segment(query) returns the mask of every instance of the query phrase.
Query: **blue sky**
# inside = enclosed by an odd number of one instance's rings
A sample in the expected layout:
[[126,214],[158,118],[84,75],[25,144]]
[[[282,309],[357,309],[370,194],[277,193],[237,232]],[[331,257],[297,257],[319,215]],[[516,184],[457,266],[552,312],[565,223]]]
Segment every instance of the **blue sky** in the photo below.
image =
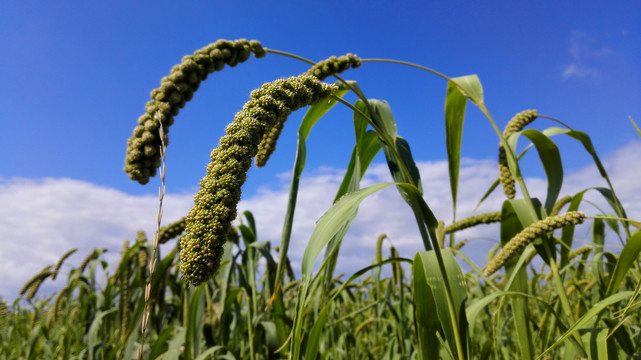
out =
[[[638,1],[602,2],[455,2],[389,1],[264,2],[72,1],[58,2],[0,2],[0,183],[8,194],[15,192],[14,184],[42,186],[46,179],[77,181],[134,198],[146,199],[157,194],[158,178],[145,187],[129,180],[123,169],[126,143],[152,91],[180,58],[218,39],[255,38],[268,48],[291,52],[316,61],[350,52],[365,58],[388,58],[420,63],[453,77],[476,73],[482,81],[488,108],[501,127],[517,112],[533,107],[591,135],[599,154],[612,154],[639,140],[628,120],[629,115],[641,123],[641,5]],[[189,198],[195,191],[209,159],[209,153],[234,115],[248,98],[249,92],[267,81],[304,72],[308,65],[271,54],[262,59],[253,59],[210,77],[178,116],[171,130],[167,161],[167,192]],[[433,165],[445,159],[443,106],[446,83],[433,75],[398,65],[368,63],[343,75],[357,81],[368,97],[388,100],[398,123],[399,133],[409,141],[416,159]],[[350,112],[339,105],[313,129],[308,145],[308,172],[317,181],[346,167],[353,143]],[[252,169],[243,191],[247,202],[281,188],[293,163],[297,127],[303,111],[290,116],[275,153],[265,169]],[[486,119],[471,105],[466,116],[462,156],[479,161],[495,160],[498,141]],[[561,141],[565,169],[580,173],[591,161],[576,143]],[[424,184],[448,195],[447,178],[444,183]],[[533,126],[540,129],[555,125],[541,118]],[[10,213],[17,204],[4,202],[2,206]],[[542,176],[537,167],[525,175]],[[4,221],[0,226],[18,226],[16,222]],[[14,254],[5,249],[0,258]],[[19,204],[28,213],[30,204]]]

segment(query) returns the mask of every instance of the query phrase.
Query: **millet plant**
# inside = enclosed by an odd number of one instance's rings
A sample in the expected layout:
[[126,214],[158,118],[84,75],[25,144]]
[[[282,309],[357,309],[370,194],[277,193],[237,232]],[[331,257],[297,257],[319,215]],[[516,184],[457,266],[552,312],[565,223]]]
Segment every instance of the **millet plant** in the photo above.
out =
[[[534,109],[517,113],[501,132],[484,101],[482,86],[476,74],[452,78],[426,67],[398,60],[365,59],[349,54],[316,62],[286,52],[265,48],[256,40],[219,40],[183,58],[154,91],[128,142],[125,170],[131,179],[145,185],[161,169],[160,205],[164,194],[164,155],[168,145],[170,125],[210,73],[238,65],[251,57],[284,56],[310,64],[306,73],[274,80],[253,91],[213,150],[192,209],[178,222],[159,228],[152,242],[141,232],[134,243],[124,242],[119,263],[110,265],[100,258],[104,249],[95,249],[81,265],[68,271],[61,265],[76,249],[64,254],[58,264],[47,266],[21,289],[30,306],[0,304],[1,358],[202,359],[216,358],[235,359],[572,359],[641,358],[641,283],[639,223],[628,219],[588,135]],[[423,198],[423,184],[409,143],[400,136],[388,102],[368,98],[356,82],[341,77],[373,62],[409,66],[444,81],[444,120],[453,216],[456,220],[462,134],[467,103],[473,103],[484,115],[500,141],[497,179],[480,198],[479,205],[501,184],[506,196],[501,208],[444,225]],[[337,104],[348,107],[353,114],[354,150],[333,204],[318,221],[310,239],[294,239],[307,242],[299,273],[293,272],[288,254],[301,175],[305,168],[306,142],[314,125]],[[414,258],[402,258],[386,234],[370,234],[377,248],[371,264],[346,278],[334,274],[342,241],[364,198],[393,185],[412,212],[420,237]],[[252,213],[236,213],[242,187],[253,159],[258,167],[265,166],[283,129],[290,113],[307,107],[298,131],[298,142],[281,238],[277,247],[260,239]],[[579,142],[593,160],[606,185],[560,197],[564,168],[553,136],[566,136]],[[489,252],[487,264],[477,264],[465,254],[466,239],[455,241],[455,235],[466,228],[497,223],[496,247]],[[546,194],[529,194],[518,160],[532,149],[537,152],[547,178]],[[361,188],[360,182],[374,158],[382,149],[393,181]],[[49,300],[35,297],[43,281],[67,273],[67,285]],[[583,199],[589,190],[604,198],[612,210],[605,212]],[[620,239],[623,248],[615,255],[605,245],[606,233]],[[592,238],[576,239],[575,226],[589,222]],[[542,130],[524,128],[537,120],[555,125]],[[173,249],[162,257],[157,245],[173,243]],[[524,137],[530,143],[518,153],[517,140]],[[389,279],[383,276],[385,266],[392,270]],[[320,268],[313,268],[324,249]],[[460,261],[472,270],[463,273]],[[352,92],[355,102],[343,99]],[[107,279],[100,287],[96,277]],[[590,245],[575,246],[581,239]]]

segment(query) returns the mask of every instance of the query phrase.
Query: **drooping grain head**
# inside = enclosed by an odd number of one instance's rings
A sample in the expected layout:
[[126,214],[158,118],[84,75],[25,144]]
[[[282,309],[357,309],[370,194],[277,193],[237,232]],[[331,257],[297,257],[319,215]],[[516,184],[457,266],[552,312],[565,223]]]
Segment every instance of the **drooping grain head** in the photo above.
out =
[[567,195],[557,201],[554,205],[550,212],[549,216],[556,216],[564,206],[572,201],[573,197],[568,195]]
[[[511,174],[508,166],[506,150],[501,143],[499,146],[499,152],[498,161],[500,182],[501,182],[504,192],[507,198],[512,199],[515,197],[516,191],[514,179]],[[537,110],[525,110],[515,115],[507,124],[503,132],[503,136],[506,138],[512,134],[521,130],[526,126],[535,120],[538,116]]]
[[164,143],[168,144],[167,133],[180,109],[191,99],[201,83],[213,72],[222,70],[226,64],[232,67],[247,60],[252,52],[257,58],[265,56],[265,51],[258,41],[241,39],[235,41],[219,40],[197,51],[192,55],[183,57],[182,62],[171,69],[170,75],[161,79],[161,86],[151,92],[151,100],[145,106],[145,112],[138,120],[138,126],[133,130],[133,135],[128,141],[125,170],[131,179],[143,184],[147,183],[150,177],[155,176],[161,162],[159,150],[161,143],[158,131],[161,120],[165,133]]
[[348,54],[338,57],[333,56],[325,60],[319,62],[306,72],[308,75],[316,76],[319,80],[323,80],[330,76],[341,73],[350,68],[356,69],[362,64],[362,60],[353,54]]
[[[338,57],[333,56],[325,60],[319,62],[307,71],[306,74],[313,76],[321,80],[333,75],[339,74],[351,68],[358,68],[363,61],[355,55],[349,54]],[[263,167],[275,150],[277,141],[281,133],[284,126],[284,122],[285,118],[280,118],[263,137],[259,145],[258,152],[255,158],[255,163],[257,167]],[[284,88],[280,90],[287,92],[292,90]]]
[[281,79],[264,85],[259,89],[252,92],[250,99],[236,115],[234,121],[227,126],[225,135],[220,139],[218,147],[211,152],[211,161],[207,168],[207,173],[200,183],[200,191],[195,195],[194,206],[187,215],[187,223],[184,236],[180,240],[180,266],[183,276],[195,286],[207,280],[217,271],[223,252],[223,245],[227,241],[229,229],[237,214],[236,208],[241,195],[241,187],[245,180],[253,157],[258,153],[258,146],[265,133],[274,126],[275,122],[302,107],[313,104],[335,93],[338,87],[320,82],[316,77],[305,75],[285,79]]
[[170,224],[165,227],[161,228],[159,232],[159,244],[163,244],[174,238],[178,237],[179,235],[183,233],[186,225],[186,217],[184,217],[179,220]]
[[483,270],[485,275],[489,276],[498,270],[511,258],[519,253],[528,245],[538,237],[566,226],[571,226],[579,224],[583,222],[585,218],[585,213],[578,211],[572,211],[564,214],[552,217],[548,217],[533,224],[527,227],[520,232],[506,243],[498,254],[493,257]]
[[501,220],[501,211],[491,212],[469,217],[465,219],[456,222],[452,224],[445,228],[445,234],[449,234],[482,224],[488,224],[502,221]]
[[73,254],[79,249],[76,248],[71,250],[70,250],[62,256],[56,265],[53,271],[53,273],[51,277],[53,282],[53,280],[55,280],[61,267],[66,259]]
[[376,263],[380,263],[382,260],[382,246],[384,239],[388,236],[385,234],[381,234],[377,239],[376,244],[376,248],[375,259]]

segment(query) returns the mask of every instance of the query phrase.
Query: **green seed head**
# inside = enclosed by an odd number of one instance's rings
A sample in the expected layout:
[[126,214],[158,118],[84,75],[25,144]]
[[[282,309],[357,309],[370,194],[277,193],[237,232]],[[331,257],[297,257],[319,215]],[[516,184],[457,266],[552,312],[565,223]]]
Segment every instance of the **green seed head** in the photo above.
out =
[[[498,159],[500,179],[505,195],[510,199],[514,199],[516,192],[515,185],[515,181],[510,172],[508,167],[506,151],[501,143],[499,146],[499,155]],[[503,132],[503,136],[506,138],[512,134],[521,130],[526,126],[535,120],[538,116],[537,110],[525,110],[515,115],[507,124]]]
[[76,248],[69,251],[62,256],[54,268],[52,276],[51,275],[52,280],[55,280],[60,269],[65,260],[79,249]]
[[504,146],[499,146],[499,156],[498,161],[500,182],[501,182],[504,193],[508,199],[513,199],[516,194],[515,181],[510,172],[508,165],[506,153]]
[[527,227],[507,242],[498,254],[491,259],[484,269],[484,275],[489,276],[498,270],[511,258],[522,251],[524,248],[538,237],[555,230],[567,226],[576,225],[582,223],[585,218],[585,213],[578,211],[573,211],[564,214],[552,217],[548,217],[533,224]]
[[591,245],[587,245],[578,248],[572,251],[568,254],[568,259],[571,260],[579,256],[581,256],[592,251],[592,247]]
[[34,290],[32,296],[27,295],[27,301],[34,297],[33,296],[42,282],[49,276],[53,275],[53,272],[51,270],[52,266],[50,265],[43,269],[37,274],[24,284],[20,291],[21,296],[31,289],[35,287],[35,292]]
[[385,234],[381,234],[377,239],[376,245],[376,249],[375,258],[376,263],[380,263],[382,260],[382,246],[384,239],[388,236]]
[[[342,72],[350,68],[355,68],[359,67],[362,61],[356,56],[352,54],[348,54],[337,58],[333,56],[328,59],[319,62],[306,72],[306,74],[316,77],[321,81],[328,77]],[[275,150],[277,141],[282,131],[286,115],[278,119],[270,129],[263,137],[259,145],[259,150],[255,159],[255,163],[257,167],[263,167]],[[270,90],[281,94],[276,93],[273,95],[281,98],[291,98],[308,96],[305,93],[297,94],[290,88],[286,86],[277,89],[274,88]],[[251,96],[256,97],[261,96],[265,92],[258,90]]]
[[459,250],[463,247],[468,243],[468,239],[464,239],[464,240],[457,243],[453,246],[453,249],[458,250]]
[[572,198],[573,197],[568,195],[558,200],[554,205],[549,215],[550,216],[556,216],[565,205],[571,202]]
[[143,184],[147,183],[150,177],[155,176],[160,163],[160,154],[158,150],[161,145],[161,141],[158,129],[161,121],[165,132],[164,144],[168,144],[167,134],[180,108],[184,107],[187,102],[191,100],[201,81],[205,80],[212,72],[222,70],[226,64],[232,67],[247,60],[253,52],[257,58],[265,56],[265,52],[259,41],[242,39],[237,41],[219,40],[197,51],[192,55],[183,57],[182,62],[171,69],[170,75],[161,79],[161,86],[151,92],[151,100],[146,104],[145,113],[138,120],[138,124],[128,142],[125,169],[131,179]]
[[448,234],[463,230],[481,224],[488,224],[501,221],[501,212],[499,211],[497,212],[491,212],[469,217],[465,219],[456,222],[445,228],[445,233]]
[[85,258],[79,267],[79,274],[82,274],[88,265],[91,260],[95,259],[101,254],[107,251],[106,249],[102,249],[98,248],[99,249],[96,249]]
[[251,159],[258,153],[260,141],[276,122],[298,109],[315,103],[333,94],[337,90],[336,86],[325,84],[309,74],[287,79],[281,79],[264,85],[258,90],[252,92],[250,99],[236,115],[234,121],[227,127],[225,135],[220,139],[218,148],[213,150],[211,154],[212,161],[207,167],[207,173],[200,183],[200,190],[195,196],[195,204],[188,214],[185,234],[180,241],[181,273],[191,284],[197,285],[209,279],[217,271],[223,252],[223,245],[227,240],[230,226],[237,214],[236,207],[241,195],[241,188],[251,164]]
[[347,54],[337,58],[333,56],[325,60],[319,62],[306,72],[308,74],[316,77],[320,80],[323,80],[328,77],[337,74],[339,74],[350,68],[359,68],[363,61],[355,55],[351,54]]
[[507,138],[512,134],[516,132],[520,131],[535,120],[538,116],[537,110],[526,110],[517,114],[509,121],[504,130],[503,136]]
[[186,219],[184,216],[183,218],[160,229],[159,234],[159,244],[163,244],[174,238],[178,237],[179,235],[183,233],[186,225]]

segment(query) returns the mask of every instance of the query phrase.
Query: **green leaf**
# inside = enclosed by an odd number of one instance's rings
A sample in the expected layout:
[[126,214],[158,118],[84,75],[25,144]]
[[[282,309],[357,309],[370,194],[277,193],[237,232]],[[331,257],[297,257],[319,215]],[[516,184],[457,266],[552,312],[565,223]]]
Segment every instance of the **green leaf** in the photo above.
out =
[[[409,145],[405,139],[399,136],[398,135],[396,143],[396,149],[401,159],[396,158],[388,146],[383,144],[382,147],[385,154],[390,172],[395,182],[402,183],[412,184],[418,188],[422,194],[422,188],[419,170],[418,169],[413,159]],[[409,174],[403,171],[405,168],[409,173]]]
[[440,343],[436,333],[442,331],[434,296],[432,289],[429,285],[424,264],[421,257],[420,253],[417,253],[414,260],[413,267],[413,283],[415,311],[415,321],[417,326],[420,358],[426,360],[435,359],[439,359],[439,353]]
[[[336,104],[337,100],[333,98],[326,101],[321,101],[314,105],[310,106],[302,121],[298,131],[298,140],[296,156],[291,181],[287,207],[280,244],[279,257],[277,272],[275,279],[277,283],[281,281],[284,271],[291,235],[299,185],[300,178],[304,169],[306,160],[306,140],[312,128],[320,118],[332,108]],[[338,81],[339,89],[335,97],[342,97],[347,93],[348,89],[342,81]],[[348,82],[352,86],[357,87],[356,82]],[[278,288],[278,284],[274,284],[273,288]]]
[[183,327],[177,327],[174,332],[174,336],[169,342],[167,351],[162,357],[163,360],[179,360],[180,356],[183,352],[182,348],[184,344],[185,340],[186,329]]
[[90,326],[87,334],[88,342],[87,346],[88,348],[89,359],[92,360],[94,357],[94,349],[96,346],[96,341],[98,341],[98,333],[101,328],[101,324],[104,317],[118,310],[118,308],[116,307],[111,309],[103,311],[98,312],[95,316]]
[[467,102],[467,98],[454,83],[450,81],[447,86],[447,91],[445,103],[445,118],[446,140],[450,184],[453,201],[453,211],[456,215],[456,206],[459,175],[460,161],[460,155],[463,127],[464,120]]
[[326,321],[333,302],[354,280],[373,269],[381,267],[383,265],[391,263],[407,262],[411,262],[411,260],[402,258],[392,258],[394,259],[389,259],[376,264],[370,265],[356,272],[335,291],[333,296],[326,302],[315,320],[307,340],[305,359],[309,359],[311,360],[316,359],[321,338],[323,335],[322,331]]
[[581,337],[583,341],[590,360],[608,360],[607,351],[607,337],[609,329],[607,328],[598,328],[596,329],[590,329],[582,330],[583,334]]
[[[581,142],[587,152],[591,155],[596,166],[600,174],[606,181],[609,187],[609,192],[611,192],[611,204],[619,217],[623,218],[627,218],[625,212],[620,203],[614,194],[614,191],[606,171],[595,150],[590,138],[586,133],[580,131],[557,128],[548,129],[550,135],[555,134],[565,134]],[[629,237],[629,228],[627,223],[624,223],[625,230]],[[602,190],[602,194],[605,195]]]
[[[517,199],[515,200],[506,200],[503,204],[502,210],[501,233],[501,243],[504,245],[527,226],[539,220],[533,217],[529,209],[530,204],[524,199]],[[530,312],[526,298],[510,298],[509,302],[512,309],[513,319],[517,337],[521,358],[526,359],[531,359],[534,355],[534,347],[532,341],[532,336],[531,329],[529,325]],[[528,279],[526,268],[522,266],[517,266],[519,263],[517,256],[507,261],[505,265],[506,273],[506,277],[511,279],[507,290],[525,293],[529,292],[528,285]]]
[[[435,306],[439,321],[451,352],[455,354],[455,358],[467,358],[467,320],[465,312],[465,304],[467,293],[464,276],[451,251],[447,250],[441,251],[442,257],[454,307],[454,315],[450,310],[447,300],[449,296],[443,275],[439,267],[436,251],[417,252],[414,262],[414,277],[419,276],[420,279],[414,282],[415,289],[421,296],[427,296],[430,292],[433,297],[433,302],[422,297],[414,299],[419,302],[426,301],[421,312],[417,311],[417,316],[422,317],[431,315],[425,307],[430,306]],[[424,325],[426,324],[433,328],[433,320],[423,319],[418,320]],[[457,334],[463,345],[462,354],[458,354]],[[424,276],[420,276],[421,270]]]
[[184,354],[187,359],[194,359],[200,352],[200,341],[204,319],[204,302],[205,304],[204,290],[208,283],[204,283],[197,287],[192,293],[189,301],[188,316],[188,321],[186,325],[185,348]]
[[354,218],[359,205],[365,198],[372,194],[393,184],[394,183],[380,183],[345,195],[338,201],[319,219],[307,245],[304,252],[301,265],[302,274],[309,276],[312,274],[313,266],[320,252],[330,239],[340,231],[345,226],[350,224]]
[[162,331],[152,345],[151,350],[149,356],[150,359],[156,359],[167,347],[166,342],[167,344],[168,339],[178,331],[174,326],[168,324]]
[[454,78],[450,79],[458,85],[460,91],[474,103],[481,108],[484,102],[482,84],[481,86],[480,80],[476,74]]
[[382,133],[383,138],[387,137],[394,142],[396,141],[397,133],[397,126],[389,105],[386,100],[368,99],[368,102],[373,113],[371,114],[373,123],[375,124]]
[[546,200],[545,205],[546,210],[549,214],[557,199],[561,189],[563,181],[563,167],[561,161],[560,153],[556,145],[550,138],[540,131],[533,129],[528,129],[521,132],[521,135],[525,136],[530,139],[536,148],[547,177],[548,183]]
[[578,330],[590,322],[600,313],[609,306],[630,297],[634,292],[631,291],[627,291],[615,294],[614,294],[595,304],[576,322],[552,345],[546,349],[543,353],[539,355],[538,359],[542,359],[547,353],[551,351],[570,337]]
[[623,279],[627,276],[630,270],[637,260],[640,252],[641,252],[641,231],[636,233],[628,239],[621,252],[612,275],[609,282],[605,296],[609,296],[617,292]]

